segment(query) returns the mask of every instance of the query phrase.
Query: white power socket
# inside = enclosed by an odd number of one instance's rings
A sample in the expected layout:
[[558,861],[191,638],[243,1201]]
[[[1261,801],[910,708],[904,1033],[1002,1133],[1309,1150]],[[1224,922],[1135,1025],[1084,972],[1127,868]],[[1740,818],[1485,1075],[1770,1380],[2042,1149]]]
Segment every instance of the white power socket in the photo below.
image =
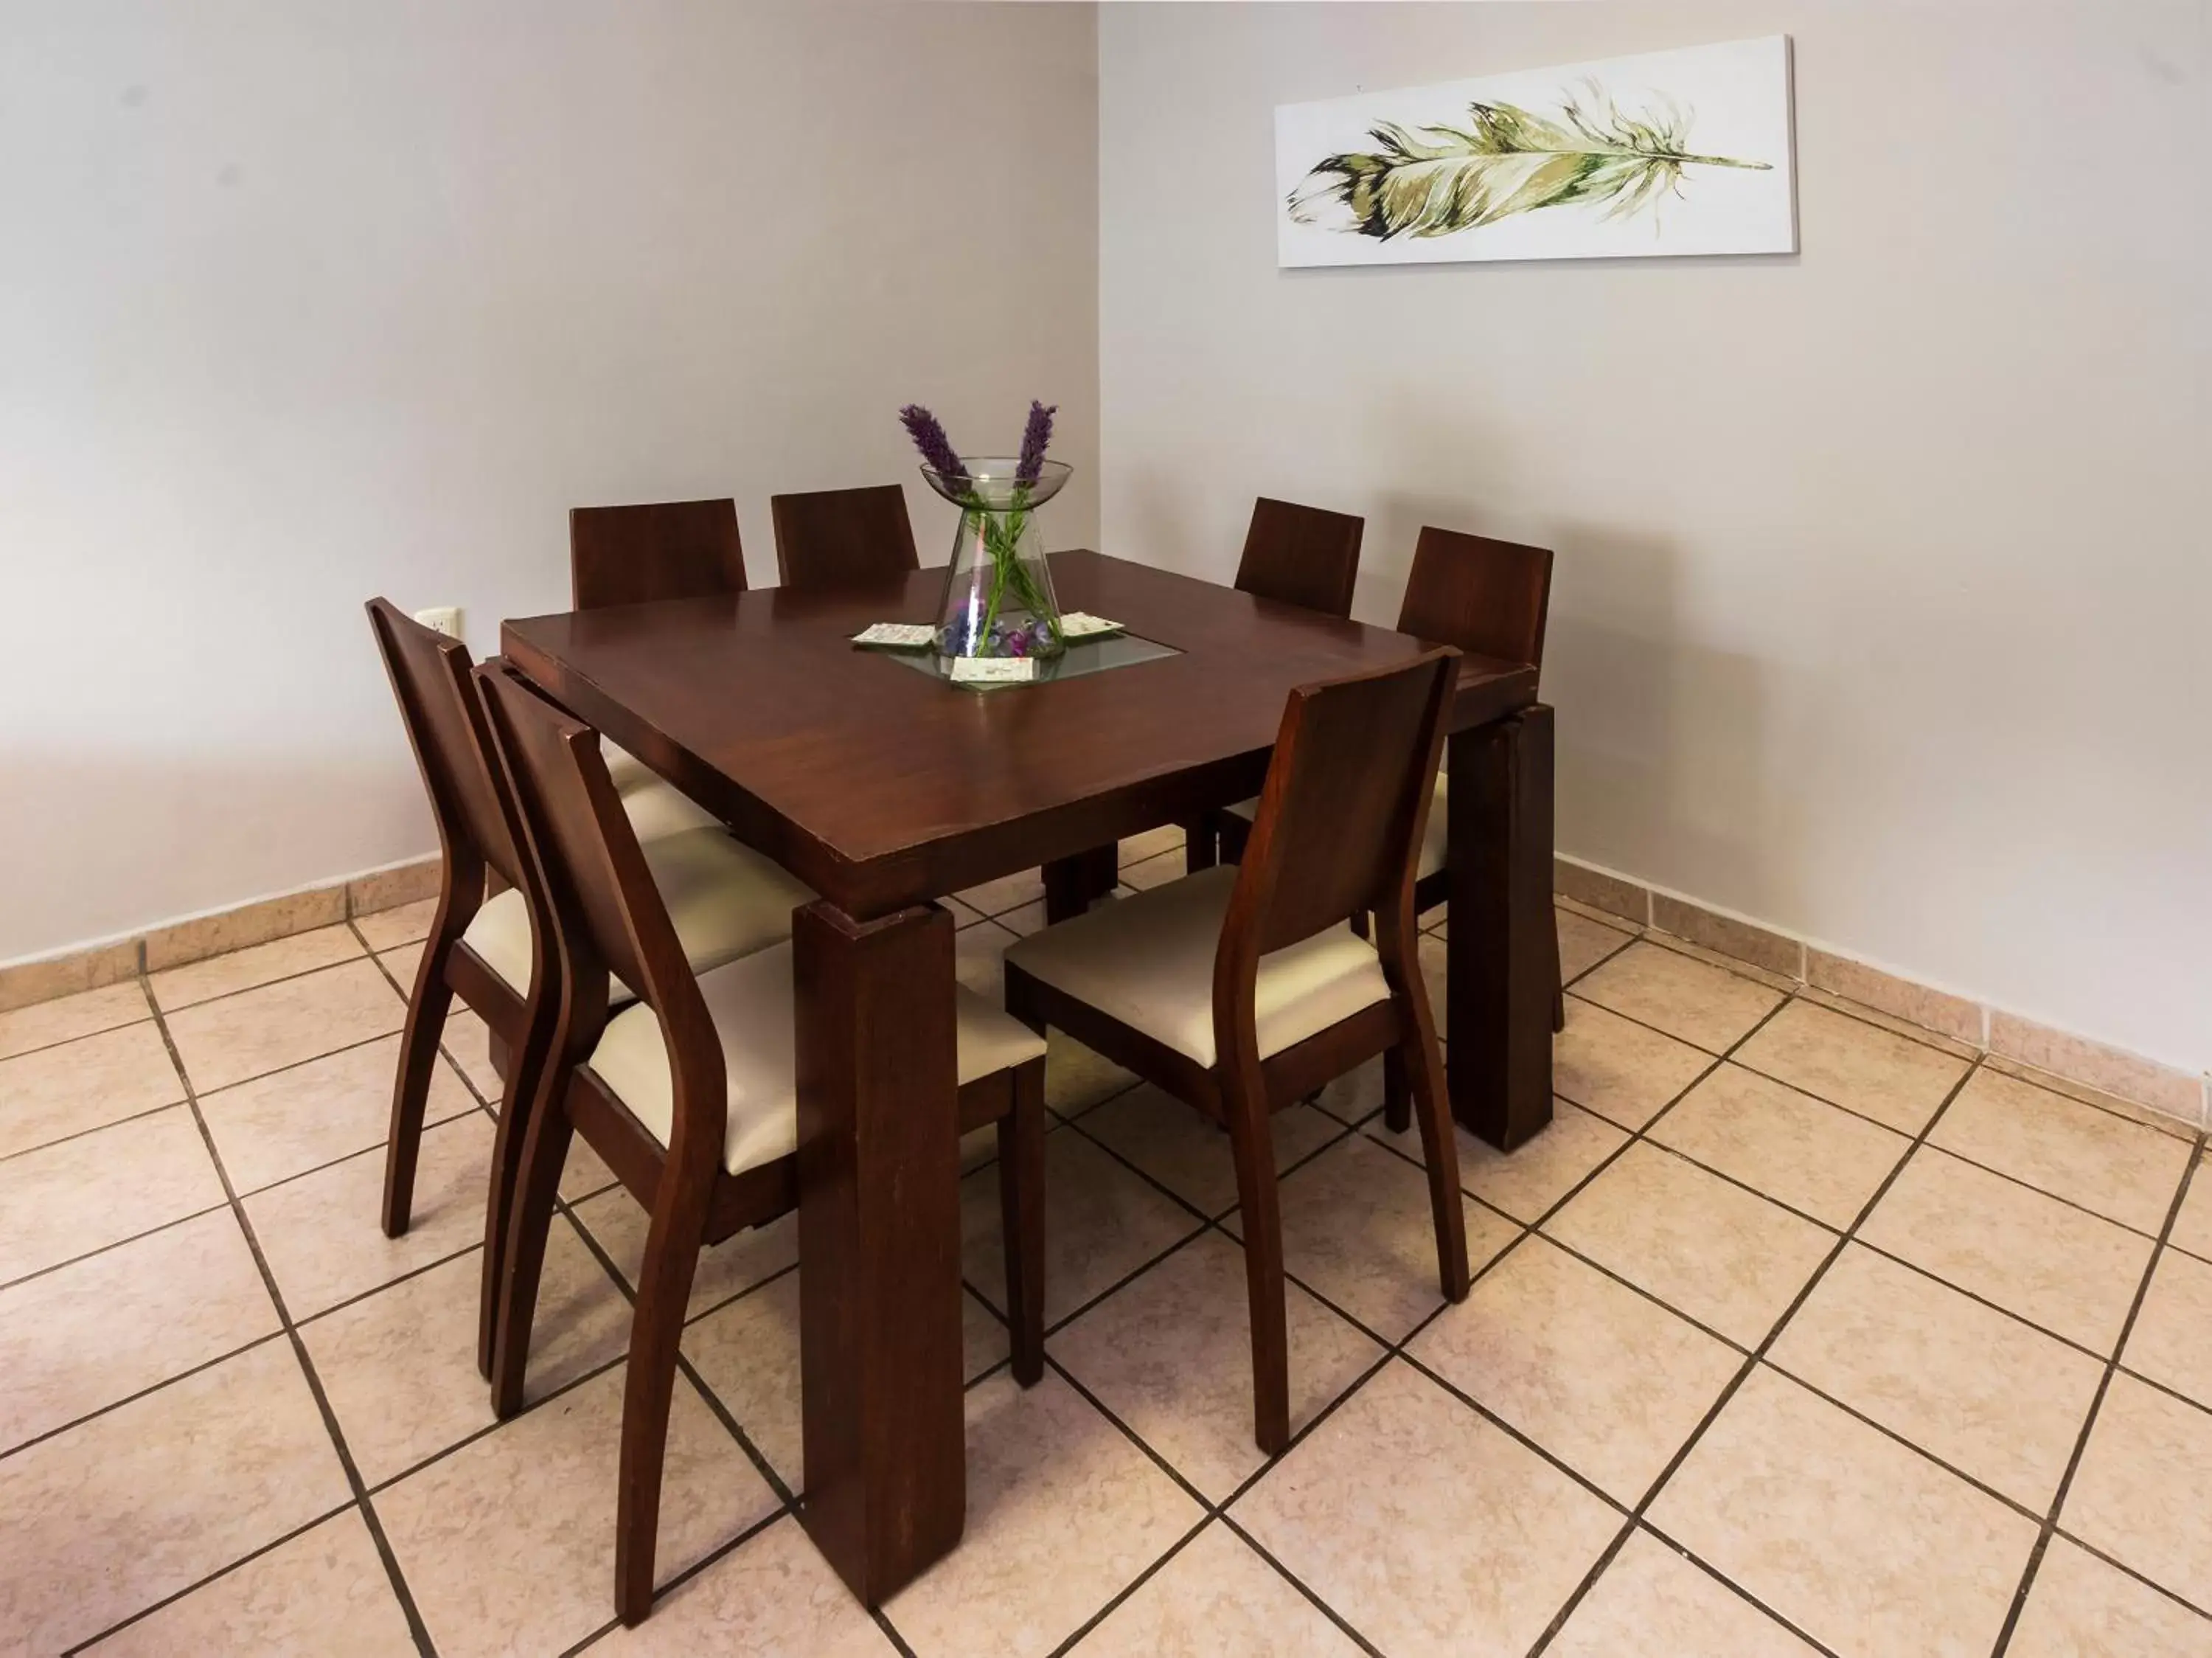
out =
[[436,607],[413,612],[413,619],[420,625],[458,640],[462,638],[462,612],[459,607]]

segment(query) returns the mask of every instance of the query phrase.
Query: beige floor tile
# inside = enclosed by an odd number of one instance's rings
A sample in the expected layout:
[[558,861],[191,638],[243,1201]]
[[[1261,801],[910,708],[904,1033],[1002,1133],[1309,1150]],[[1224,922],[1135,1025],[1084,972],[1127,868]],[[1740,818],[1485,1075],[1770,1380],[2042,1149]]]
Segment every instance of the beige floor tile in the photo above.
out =
[[1555,910],[1563,983],[1571,983],[1632,942],[1637,935],[1569,910]]
[[984,922],[955,932],[954,967],[957,980],[994,1005],[1003,1004],[1004,953],[1018,937],[1014,931],[994,922]]
[[[1243,1251],[1219,1234],[1208,1234],[1170,1257],[1076,1320],[1051,1343],[1054,1356],[1108,1408],[1212,1502],[1222,1502],[1266,1460],[1254,1441],[1250,1324]],[[1285,1287],[1292,1431],[1297,1431],[1382,1357],[1382,1349],[1294,1284]]]
[[372,1537],[358,1509],[351,1508],[213,1580],[88,1649],[103,1658],[176,1658],[176,1655],[221,1653],[228,1658],[290,1658],[311,1653],[318,1658],[410,1658],[417,1649]]
[[1149,890],[1182,878],[1187,873],[1185,854],[1180,850],[1160,853],[1150,858],[1132,863],[1125,862],[1121,867],[1121,881],[1135,891]]
[[0,1290],[0,1453],[276,1332],[279,1320],[235,1218],[226,1206]]
[[[800,1275],[793,1271],[697,1320],[684,1333],[684,1350],[707,1385],[793,1492],[803,1490],[804,1458],[799,1332]],[[1009,1347],[1006,1326],[969,1292],[962,1291],[964,1380],[973,1380],[1006,1357]]]
[[1621,1526],[1616,1511],[1407,1365],[1393,1362],[1295,1447],[1232,1510],[1233,1516],[1273,1556],[1379,1648],[1400,1658],[1525,1653]]
[[[702,1253],[685,1316],[692,1319],[785,1270],[798,1260],[798,1217],[791,1212],[762,1226],[744,1230]],[[626,1189],[618,1186],[574,1206],[574,1214],[616,1265],[625,1283],[635,1288],[643,1259],[650,1216]]]
[[1968,1067],[1967,1062],[1934,1047],[1802,998],[1779,1012],[1733,1056],[1737,1062],[1908,1134],[1918,1134]]
[[2170,1234],[2170,1243],[2203,1259],[2212,1260],[2212,1153],[2201,1154],[2186,1194]]
[[379,1148],[246,1197],[242,1204],[289,1314],[296,1322],[479,1243],[483,1239],[493,1125],[482,1113],[470,1113],[425,1131],[420,1146],[410,1230],[399,1239],[386,1239],[380,1228],[385,1154]]
[[435,916],[439,899],[431,898],[354,918],[353,924],[372,951],[381,952],[425,939]]
[[1421,930],[1427,935],[1449,941],[1449,920],[1445,906],[1441,906],[1425,913],[1421,919]]
[[1028,1657],[1049,1653],[1200,1521],[1204,1511],[1117,1429],[1060,1378],[1049,1372],[1034,1388],[1021,1390],[1005,1372],[979,1384],[967,1393],[968,1521],[961,1545],[885,1605],[888,1618],[921,1658]]
[[1855,1243],[1824,1276],[1769,1352],[1771,1362],[2033,1510],[2048,1509],[2104,1372],[2100,1361]]
[[1984,1655],[1995,1643],[2037,1535],[2037,1524],[1763,1365],[1740,1388],[1650,1508],[1650,1522],[1825,1645],[1845,1655]]
[[342,923],[281,938],[149,975],[149,987],[158,1007],[168,1012],[334,965],[364,954],[362,946],[349,927]]
[[1913,1155],[1857,1234],[1861,1239],[2062,1337],[2104,1354],[2112,1350],[2152,1251],[2151,1240],[1929,1147]]
[[[1125,1093],[1084,1115],[1082,1132],[1099,1141],[1205,1214],[1217,1216],[1237,1205],[1238,1196],[1229,1133],[1190,1106],[1146,1083]],[[1271,1123],[1278,1173],[1346,1131],[1334,1118],[1301,1104],[1274,1115]]]
[[400,1029],[406,1006],[374,962],[360,960],[184,1009],[166,1021],[187,1076],[197,1091],[209,1092]]
[[1854,1222],[1911,1144],[1905,1137],[1732,1064],[1724,1063],[1651,1127],[1650,1137],[1839,1230]]
[[2203,1608],[2212,1608],[2212,1414],[2121,1372],[2112,1377],[2059,1520],[2062,1529]]
[[1169,824],[1160,826],[1140,834],[1123,838],[1118,845],[1118,863],[1123,868],[1171,851],[1181,851],[1185,846],[1184,831],[1180,825]]
[[1549,1235],[1747,1348],[1763,1338],[1834,1246],[1834,1234],[1667,1152],[1639,1143],[1630,1148],[1545,1225]]
[[1533,1235],[1476,1283],[1467,1302],[1447,1309],[1409,1343],[1406,1351],[1626,1504],[1642,1498],[1741,1366],[1743,1356],[1540,1238]]
[[616,1185],[617,1178],[580,1135],[573,1137],[558,1188],[562,1200],[576,1205]]
[[1547,1653],[1559,1658],[1812,1658],[1815,1649],[1646,1531],[1632,1536],[1569,1619]]
[[[1197,1229],[1201,1223],[1188,1211],[1079,1136],[1063,1131],[1047,1137],[1045,1307],[1048,1324],[1060,1320]],[[969,1283],[995,1308],[1005,1309],[1005,1277],[998,1168],[994,1166],[968,1175],[962,1182],[963,1271]]]
[[[200,1110],[234,1191],[246,1194],[342,1158],[386,1143],[401,1039],[393,1034],[201,1097]],[[448,1063],[441,1059],[434,1065],[426,1106],[425,1123],[434,1125],[477,1108],[477,1101]]]
[[1352,1658],[1361,1649],[1305,1597],[1223,1523],[1209,1525],[1123,1602],[1074,1649],[1083,1658],[1223,1658],[1224,1655],[1268,1655],[1270,1658]]
[[410,997],[425,945],[420,941],[378,953],[376,959],[396,984],[402,997]]
[[1641,1128],[1714,1063],[1712,1055],[1570,994],[1565,999],[1566,1025],[1553,1040],[1553,1085],[1555,1094],[1631,1130]]
[[1721,1052],[1740,1039],[1784,999],[1780,993],[1753,980],[1641,940],[1576,982],[1577,995],[1714,1052]]
[[2147,1296],[2129,1337],[2122,1362],[2130,1368],[2212,1409],[2212,1265],[2169,1248],[2160,1255]]
[[[359,1472],[369,1487],[383,1484],[494,1422],[486,1387],[476,1367],[482,1251],[477,1249],[299,1326],[300,1333]],[[624,1352],[630,1335],[631,1307],[563,1217],[556,1216],[550,1231],[532,1334],[526,1395],[532,1402]]]
[[188,1107],[178,1106],[0,1161],[0,1284],[157,1228],[225,1202],[221,1181]]
[[2061,1536],[2053,1538],[2040,1564],[2007,1655],[2010,1658],[2196,1658],[2212,1652],[2212,1622],[2094,1557]]
[[142,985],[134,979],[0,1013],[0,1060],[149,1018],[152,1012]]
[[[1388,1341],[1398,1341],[1443,1302],[1440,1289],[1437,1244],[1425,1172],[1361,1135],[1338,1143],[1286,1178],[1279,1190],[1286,1270],[1310,1288]],[[1472,1201],[1462,1201],[1462,1215],[1470,1271],[1478,1271],[1518,1234],[1516,1225]],[[1222,1224],[1240,1236],[1241,1216],[1234,1212]]]
[[289,1343],[278,1337],[0,1460],[0,1628],[15,1651],[57,1653],[179,1591],[349,1501],[349,1488]]
[[955,894],[959,901],[981,916],[992,916],[1043,899],[1044,890],[1041,869],[1030,869],[1001,877]]
[[[471,1658],[474,1654],[557,1652],[581,1639],[611,1618],[617,1490],[625,1368],[617,1367],[437,1460],[371,1498],[426,1625],[443,1658]],[[686,1378],[676,1377],[663,1479],[655,1578],[663,1584],[777,1507],[770,1490]]]
[[2191,1149],[2184,1141],[2050,1091],[1984,1068],[1972,1077],[1929,1136],[1930,1143],[2143,1233],[2160,1232]]
[[702,1654],[741,1655],[756,1658],[889,1658],[896,1650],[823,1557],[794,1517],[781,1518],[661,1599],[649,1619],[633,1629],[617,1628],[585,1649],[600,1658],[695,1658]]
[[1056,1115],[1072,1119],[1136,1083],[1137,1077],[1059,1030],[1048,1031],[1046,1104]]
[[156,1025],[149,1021],[128,1025],[0,1062],[0,1157],[4,1157],[183,1100],[186,1093]]
[[1044,903],[1040,900],[1004,912],[994,918],[1000,925],[1020,936],[1025,937],[1042,929],[1048,923]]
[[503,1082],[490,1058],[489,1030],[481,1017],[471,1009],[456,1006],[449,1015],[440,1045],[483,1100],[496,1108],[503,1093]]
[[1448,942],[1440,936],[1423,933],[1417,946],[1417,958],[1429,995],[1431,1012],[1439,1041],[1449,1041],[1448,978]]
[[[1554,1099],[1553,1122],[1511,1153],[1501,1152],[1462,1127],[1455,1131],[1462,1188],[1515,1218],[1532,1224],[1628,1139],[1626,1134],[1609,1122],[1563,1100]],[[1410,1128],[1402,1135],[1391,1134],[1378,1123],[1370,1125],[1368,1132],[1414,1156],[1422,1155],[1418,1131]]]

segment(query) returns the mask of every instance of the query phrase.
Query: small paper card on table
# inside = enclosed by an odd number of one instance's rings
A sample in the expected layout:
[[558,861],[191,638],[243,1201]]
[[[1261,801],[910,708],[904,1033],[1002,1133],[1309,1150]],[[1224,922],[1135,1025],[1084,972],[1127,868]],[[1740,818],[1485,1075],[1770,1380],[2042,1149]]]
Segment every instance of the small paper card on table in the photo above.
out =
[[933,648],[935,642],[935,630],[927,625],[914,624],[876,623],[851,637],[854,644],[866,648],[900,650],[922,650]]
[[959,657],[952,659],[950,678],[955,684],[1006,684],[1031,682],[1036,679],[1036,661],[1025,657]]
[[1070,641],[1103,637],[1124,631],[1124,625],[1084,613],[1065,613],[1061,618],[1062,637]]

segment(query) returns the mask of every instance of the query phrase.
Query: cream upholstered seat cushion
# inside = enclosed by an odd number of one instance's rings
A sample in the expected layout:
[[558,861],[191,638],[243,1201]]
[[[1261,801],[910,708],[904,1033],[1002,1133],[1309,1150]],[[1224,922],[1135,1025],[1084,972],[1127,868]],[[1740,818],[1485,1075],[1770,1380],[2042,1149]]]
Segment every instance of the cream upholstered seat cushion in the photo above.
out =
[[700,828],[720,826],[719,820],[652,771],[641,760],[601,735],[602,754],[611,778],[623,800],[625,813],[640,840],[643,843]]
[[[1448,867],[1448,774],[1440,770],[1433,782],[1431,803],[1425,823],[1416,879],[1424,879]],[[1248,821],[1255,820],[1258,802],[1256,795],[1224,809]]]
[[[772,861],[741,844],[719,827],[694,830],[641,843],[641,850],[693,970],[705,971],[789,937],[793,910],[813,900],[815,894]],[[487,901],[471,921],[462,941],[520,995],[527,991],[531,958],[531,924],[522,893],[512,888]],[[617,995],[626,1000],[632,992],[617,984]]]
[[[733,1175],[795,1151],[797,1138],[792,948],[787,942],[741,958],[700,976],[699,987],[720,1040],[727,1086],[724,1167]],[[660,1143],[668,1145],[672,1131],[673,1077],[659,1020],[651,1008],[638,1003],[617,1015],[608,1025],[587,1066]],[[955,986],[959,1081],[963,1085],[1044,1054],[1044,1041],[965,986]]]
[[[1217,1062],[1211,983],[1220,932],[1237,870],[1223,866],[1109,903],[1026,938],[1006,949],[1006,962],[1210,1068]],[[1258,963],[1255,987],[1256,1034],[1262,1059],[1283,1051],[1390,995],[1375,948],[1345,924],[1266,955]]]

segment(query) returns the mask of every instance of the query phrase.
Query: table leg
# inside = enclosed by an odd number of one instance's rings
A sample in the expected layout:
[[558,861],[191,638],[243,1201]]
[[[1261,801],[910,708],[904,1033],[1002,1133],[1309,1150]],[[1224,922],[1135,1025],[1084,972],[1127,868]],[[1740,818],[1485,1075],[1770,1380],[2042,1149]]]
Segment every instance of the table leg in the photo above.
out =
[[1449,740],[1450,921],[1447,937],[1448,1082],[1454,1116],[1486,1143],[1510,1150],[1525,1142],[1552,1120],[1552,1016],[1558,987],[1551,887],[1553,847],[1553,728],[1552,709],[1540,704],[1501,721],[1455,733]]
[[1112,844],[1044,865],[1046,922],[1053,924],[1085,912],[1091,904],[1111,893],[1118,882],[1118,845]]
[[874,1607],[957,1544],[965,1521],[953,923],[943,908],[925,905],[862,924],[824,901],[799,911],[793,932],[795,1010],[805,1499],[800,1518],[823,1554],[863,1604]]

